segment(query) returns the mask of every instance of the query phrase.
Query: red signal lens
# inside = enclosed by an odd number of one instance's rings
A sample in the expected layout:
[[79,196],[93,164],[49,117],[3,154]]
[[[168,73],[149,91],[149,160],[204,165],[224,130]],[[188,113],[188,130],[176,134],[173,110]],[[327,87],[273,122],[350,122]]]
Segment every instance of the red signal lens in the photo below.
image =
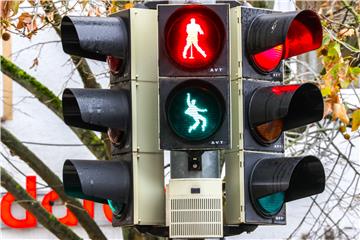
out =
[[253,60],[257,67],[261,70],[265,72],[269,72],[274,70],[279,64],[282,59],[283,51],[283,45],[281,44],[272,48],[253,55],[252,56]]
[[117,75],[121,73],[123,65],[123,60],[112,56],[108,56],[107,59],[106,59],[110,69],[110,71],[113,75]]
[[184,68],[189,69],[200,69],[205,68],[212,64],[218,57],[222,50],[225,34],[225,30],[222,21],[216,13],[208,7],[199,5],[189,5],[178,9],[172,14],[166,24],[165,29],[165,38],[167,53],[174,62]]
[[306,10],[299,13],[291,23],[288,32],[286,36],[285,45],[286,46],[284,58],[288,58],[294,56],[314,50],[320,47],[322,43],[322,27],[319,19],[316,13]]

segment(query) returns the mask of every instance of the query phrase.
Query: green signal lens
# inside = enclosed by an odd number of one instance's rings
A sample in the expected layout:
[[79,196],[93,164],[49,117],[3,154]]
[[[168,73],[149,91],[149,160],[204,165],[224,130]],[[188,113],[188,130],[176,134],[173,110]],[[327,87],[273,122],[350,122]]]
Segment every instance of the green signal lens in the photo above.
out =
[[108,204],[112,212],[116,218],[121,218],[123,215],[125,207],[125,205],[121,203],[116,202],[111,200],[107,200],[108,202]]
[[224,113],[225,105],[220,93],[214,86],[206,82],[198,80],[190,80],[181,84],[173,90],[170,94],[166,104],[166,110],[167,120],[174,133],[185,140],[196,141],[200,141],[209,137],[215,133],[221,125],[222,123]]
[[271,194],[258,199],[257,198],[257,202],[263,213],[267,215],[274,215],[278,213],[281,209],[284,203],[285,199],[285,193],[283,192],[279,192],[277,193]]

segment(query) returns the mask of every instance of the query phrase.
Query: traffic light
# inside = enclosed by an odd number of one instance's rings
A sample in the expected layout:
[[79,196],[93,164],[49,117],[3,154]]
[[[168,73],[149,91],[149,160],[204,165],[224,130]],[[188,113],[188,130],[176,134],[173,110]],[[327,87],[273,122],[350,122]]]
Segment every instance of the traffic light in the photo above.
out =
[[[110,89],[79,89],[69,88],[64,90],[63,97],[63,114],[65,123],[70,126],[97,131],[107,132],[112,144],[112,155],[111,160],[65,160],[63,171],[64,188],[68,195],[80,198],[108,204],[113,211],[113,226],[134,225],[161,225],[165,223],[165,202],[163,164],[163,153],[159,150],[158,129],[158,105],[157,82],[153,80],[157,78],[157,37],[156,10],[133,8],[116,13],[108,17],[73,17],[67,16],[62,19],[61,32],[61,38],[64,51],[69,54],[101,61],[107,61],[110,71]],[[145,40],[151,47],[146,47]]]
[[170,150],[194,150],[219,149],[229,147],[230,141],[229,94],[230,90],[229,75],[229,29],[228,16],[229,4],[194,5],[158,5],[159,25],[159,70],[160,114],[160,148]]
[[303,126],[321,120],[323,116],[323,101],[321,93],[317,86],[311,83],[283,85],[283,60],[321,47],[322,40],[322,29],[319,17],[314,12],[307,10],[299,12],[280,13],[267,10],[242,7],[235,7],[230,12],[232,38],[229,44],[233,54],[230,64],[231,69],[232,137],[232,147],[225,152],[226,165],[226,191],[225,224],[251,224],[255,225],[270,224],[286,224],[286,202],[320,193],[324,190],[325,182],[324,169],[319,159],[314,156],[284,157],[284,131]]
[[170,159],[171,176],[167,190],[167,214],[170,238],[200,238],[223,237],[223,220],[222,181],[220,177],[220,162],[218,150],[228,148],[230,144],[230,124],[229,33],[229,4],[186,4],[182,5],[161,4],[157,5],[158,13],[159,81],[160,129],[160,149],[171,150]]
[[[319,89],[313,83],[283,85],[283,59],[319,48],[322,40],[322,29],[318,16],[312,11],[282,13],[266,10],[243,7],[236,3],[198,4],[163,4],[149,2],[142,9],[138,8],[122,11],[106,18],[64,17],[62,27],[62,40],[64,51],[70,54],[102,61],[107,61],[110,69],[110,89],[65,89],[63,96],[64,120],[68,125],[107,133],[112,141],[112,161],[67,160],[64,165],[64,186],[67,193],[73,196],[109,204],[113,211],[113,226],[133,225],[154,232],[155,226],[161,226],[161,236],[167,231],[170,238],[196,238],[219,237],[253,231],[260,224],[286,224],[285,208],[286,202],[323,192],[325,179],[323,166],[316,156],[284,157],[284,131],[322,120],[323,112],[323,101]],[[170,181],[164,194],[163,150],[170,150]],[[221,177],[219,150],[225,150],[226,173],[225,194]]]

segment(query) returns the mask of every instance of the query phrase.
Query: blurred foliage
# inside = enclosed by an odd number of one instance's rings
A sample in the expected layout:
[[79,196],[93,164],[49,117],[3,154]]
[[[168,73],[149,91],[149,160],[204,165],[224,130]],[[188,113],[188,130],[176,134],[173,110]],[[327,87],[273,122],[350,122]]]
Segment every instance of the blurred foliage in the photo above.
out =
[[[45,0],[2,0],[0,1],[1,13],[1,34],[4,41],[8,40],[10,36],[9,33],[18,34],[30,39],[40,30],[46,27],[53,19],[53,12],[45,13],[39,10],[42,3],[47,1]],[[132,8],[135,2],[142,2],[140,1],[130,1],[108,0],[93,0],[65,1],[63,0],[54,2],[56,6],[61,12],[64,15],[74,11],[82,12],[82,15],[87,16],[106,16],[122,9]]]
[[[360,101],[359,97],[355,91],[359,86],[360,71],[359,62],[360,53],[359,16],[360,5],[354,1],[350,2],[346,1],[323,1],[318,12],[322,19],[322,24],[324,28],[323,43],[322,47],[318,51],[318,56],[322,62],[323,68],[320,74],[321,78],[320,86],[325,102],[325,111],[324,116],[331,116],[334,121],[338,119],[346,126],[351,126],[352,131],[358,131],[360,119]],[[354,92],[359,102],[351,106],[344,104],[340,90],[343,89],[354,89]]]

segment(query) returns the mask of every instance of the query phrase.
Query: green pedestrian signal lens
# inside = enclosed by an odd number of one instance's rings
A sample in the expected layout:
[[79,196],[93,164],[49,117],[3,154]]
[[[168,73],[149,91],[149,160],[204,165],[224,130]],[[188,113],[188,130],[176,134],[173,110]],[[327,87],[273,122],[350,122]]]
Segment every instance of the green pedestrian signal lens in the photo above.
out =
[[219,92],[215,87],[208,83],[203,81],[193,81],[189,80],[181,84],[172,91],[166,105],[166,109],[167,121],[176,135],[186,140],[195,141],[200,141],[209,137],[215,133],[222,124],[225,106],[224,101],[220,96],[221,96]]
[[257,198],[257,202],[262,212],[266,215],[274,215],[278,213],[281,209],[284,203],[285,199],[285,193],[283,192],[279,192],[277,193],[271,194],[258,199]]

